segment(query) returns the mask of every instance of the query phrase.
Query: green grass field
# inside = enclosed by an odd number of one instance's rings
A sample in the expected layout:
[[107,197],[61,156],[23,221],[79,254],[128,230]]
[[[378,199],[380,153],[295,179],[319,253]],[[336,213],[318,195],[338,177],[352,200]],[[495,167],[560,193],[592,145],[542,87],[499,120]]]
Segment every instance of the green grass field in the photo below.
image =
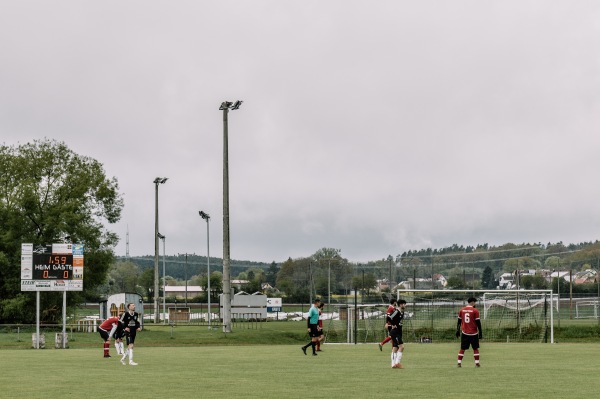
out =
[[532,344],[482,343],[481,356],[482,368],[475,369],[470,350],[466,354],[462,369],[455,368],[458,344],[407,344],[403,361],[405,369],[390,369],[389,353],[391,349],[388,343],[381,353],[376,345],[323,345],[323,351],[316,357],[303,355],[299,345],[245,345],[177,347],[146,346],[151,335],[139,334],[134,357],[140,366],[121,366],[111,346],[112,358],[104,360],[99,337],[94,348],[56,350],[0,349],[2,390],[2,398],[99,398],[108,397],[171,398],[289,398],[312,397],[335,398],[376,398],[388,396],[419,398],[463,397],[484,398],[594,398],[600,391],[600,382],[594,373],[600,357],[600,346],[596,344]]
[[[200,326],[147,325],[137,338],[135,357],[140,366],[122,366],[111,347],[112,359],[102,359],[102,341],[97,333],[69,332],[69,349],[54,349],[54,330],[44,330],[47,349],[32,350],[32,329],[17,330],[13,327],[4,327],[0,332],[0,378],[3,398],[103,398],[107,396],[130,396],[144,398],[287,398],[313,397],[334,398],[378,398],[389,395],[416,398],[457,398],[467,396],[475,398],[591,398],[600,393],[600,382],[595,375],[595,366],[600,358],[600,348],[597,327],[568,326],[564,323],[557,344],[482,342],[481,359],[483,368],[475,369],[471,350],[466,353],[463,369],[455,368],[459,341],[428,344],[407,343],[403,362],[405,369],[391,369],[389,356],[391,348],[388,343],[380,353],[376,344],[343,345],[325,344],[319,356],[304,356],[300,349],[301,344],[308,342],[304,322],[272,322],[260,324],[240,324],[227,336],[219,329],[210,330]],[[574,343],[565,333],[572,330]]]

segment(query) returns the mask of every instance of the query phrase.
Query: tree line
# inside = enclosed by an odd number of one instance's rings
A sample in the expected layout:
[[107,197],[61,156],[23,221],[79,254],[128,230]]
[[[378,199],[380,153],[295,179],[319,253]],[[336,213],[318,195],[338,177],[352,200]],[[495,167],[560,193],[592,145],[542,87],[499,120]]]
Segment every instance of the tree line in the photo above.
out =
[[[70,150],[65,143],[46,139],[13,146],[0,145],[0,324],[35,321],[35,296],[28,292],[21,292],[21,243],[48,244],[62,242],[71,242],[85,244],[85,263],[94,266],[85,268],[84,292],[72,291],[67,297],[69,306],[74,306],[84,301],[88,294],[95,291],[105,280],[109,268],[113,261],[113,249],[118,240],[118,236],[105,227],[120,220],[123,203],[116,178],[107,177],[101,163],[91,158],[79,155]],[[40,292],[42,320],[52,322],[61,318],[62,294],[55,292]]]
[[[44,138],[30,143],[0,147],[0,324],[15,323],[29,323],[35,320],[35,296],[28,292],[21,292],[20,253],[22,243],[46,244],[60,242],[73,242],[85,245],[85,264],[94,266],[85,268],[83,292],[71,291],[67,297],[69,308],[87,301],[96,301],[114,292],[137,292],[151,300],[154,277],[153,256],[127,259],[115,257],[114,249],[119,237],[108,228],[120,219],[124,204],[116,177],[107,177],[101,162],[75,153],[64,143]],[[433,282],[437,275],[445,275],[451,288],[494,288],[501,273],[534,269],[582,271],[589,268],[600,270],[600,245],[597,241],[576,244],[548,243],[462,246],[457,244],[445,248],[412,250],[366,263],[352,262],[342,256],[341,249],[321,248],[310,256],[271,263],[232,260],[231,277],[249,281],[242,289],[250,293],[260,291],[272,296],[280,296],[291,302],[307,302],[316,296],[331,300],[331,296],[341,296],[357,290],[367,296],[381,287],[388,293],[400,282],[428,278]],[[187,262],[180,256],[166,258],[167,280],[169,284],[190,284],[207,288],[206,257],[188,255]],[[41,292],[42,321],[57,322],[61,318],[62,292]],[[216,298],[221,288],[222,259],[211,257],[211,292]],[[522,279],[524,286],[539,288],[548,282],[535,277]],[[563,290],[566,285],[554,280],[551,285]],[[575,289],[589,289],[582,286]]]

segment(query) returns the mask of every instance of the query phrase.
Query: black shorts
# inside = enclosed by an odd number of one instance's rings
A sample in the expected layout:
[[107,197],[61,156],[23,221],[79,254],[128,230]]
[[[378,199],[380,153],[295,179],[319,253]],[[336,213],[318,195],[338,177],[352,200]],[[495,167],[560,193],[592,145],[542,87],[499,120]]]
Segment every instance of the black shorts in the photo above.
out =
[[100,335],[104,341],[107,341],[109,338],[109,332],[99,327],[97,327],[97,331],[101,334]]
[[123,338],[124,334],[124,333],[123,329],[118,328],[113,335],[113,336],[116,340],[121,339]]
[[479,338],[477,334],[473,335],[467,335],[463,333],[461,333],[461,350],[468,350],[470,346],[474,350],[480,349],[479,348]]
[[390,336],[392,340],[393,347],[399,347],[399,346],[404,344],[402,336],[402,326],[398,326],[400,327],[390,329]]
[[314,338],[315,337],[319,337],[321,334],[319,330],[318,329],[318,325],[316,324],[311,324],[309,325],[310,333],[309,331],[309,336]]
[[134,328],[129,331],[130,332],[124,331],[125,338],[126,336],[126,341],[127,345],[134,344],[136,336],[137,330]]

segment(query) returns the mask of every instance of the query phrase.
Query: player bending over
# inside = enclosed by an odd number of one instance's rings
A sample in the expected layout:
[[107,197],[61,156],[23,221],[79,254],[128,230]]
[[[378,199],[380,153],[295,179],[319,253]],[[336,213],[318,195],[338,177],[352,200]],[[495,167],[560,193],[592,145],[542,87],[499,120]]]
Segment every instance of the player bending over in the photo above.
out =
[[118,354],[120,353],[118,343],[118,337],[120,333],[120,325],[118,316],[114,316],[108,318],[99,325],[97,329],[104,342],[103,346],[104,354],[104,358],[110,358],[109,350],[110,346],[110,341],[113,336],[115,337],[115,346]]

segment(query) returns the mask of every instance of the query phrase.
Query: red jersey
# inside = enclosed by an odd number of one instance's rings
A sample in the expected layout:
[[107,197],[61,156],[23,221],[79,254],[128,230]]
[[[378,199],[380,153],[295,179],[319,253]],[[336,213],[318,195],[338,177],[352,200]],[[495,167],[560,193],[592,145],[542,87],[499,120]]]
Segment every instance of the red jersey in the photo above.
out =
[[102,322],[99,327],[104,330],[107,331],[111,331],[113,327],[119,323],[119,317],[114,316],[116,317],[111,317]]
[[[389,305],[386,312],[386,315],[387,316],[391,315],[394,312],[395,308],[393,305]],[[389,321],[387,321],[386,322],[386,326],[389,326]],[[386,321],[387,319],[387,317],[386,318]]]
[[463,334],[468,335],[478,335],[478,327],[475,321],[480,319],[480,315],[479,310],[472,306],[468,305],[468,306],[461,308],[459,312],[458,317],[461,321],[461,329]]
[[322,316],[322,312],[323,311],[319,310],[319,314],[318,327],[322,329],[323,325],[323,322],[321,316]]

